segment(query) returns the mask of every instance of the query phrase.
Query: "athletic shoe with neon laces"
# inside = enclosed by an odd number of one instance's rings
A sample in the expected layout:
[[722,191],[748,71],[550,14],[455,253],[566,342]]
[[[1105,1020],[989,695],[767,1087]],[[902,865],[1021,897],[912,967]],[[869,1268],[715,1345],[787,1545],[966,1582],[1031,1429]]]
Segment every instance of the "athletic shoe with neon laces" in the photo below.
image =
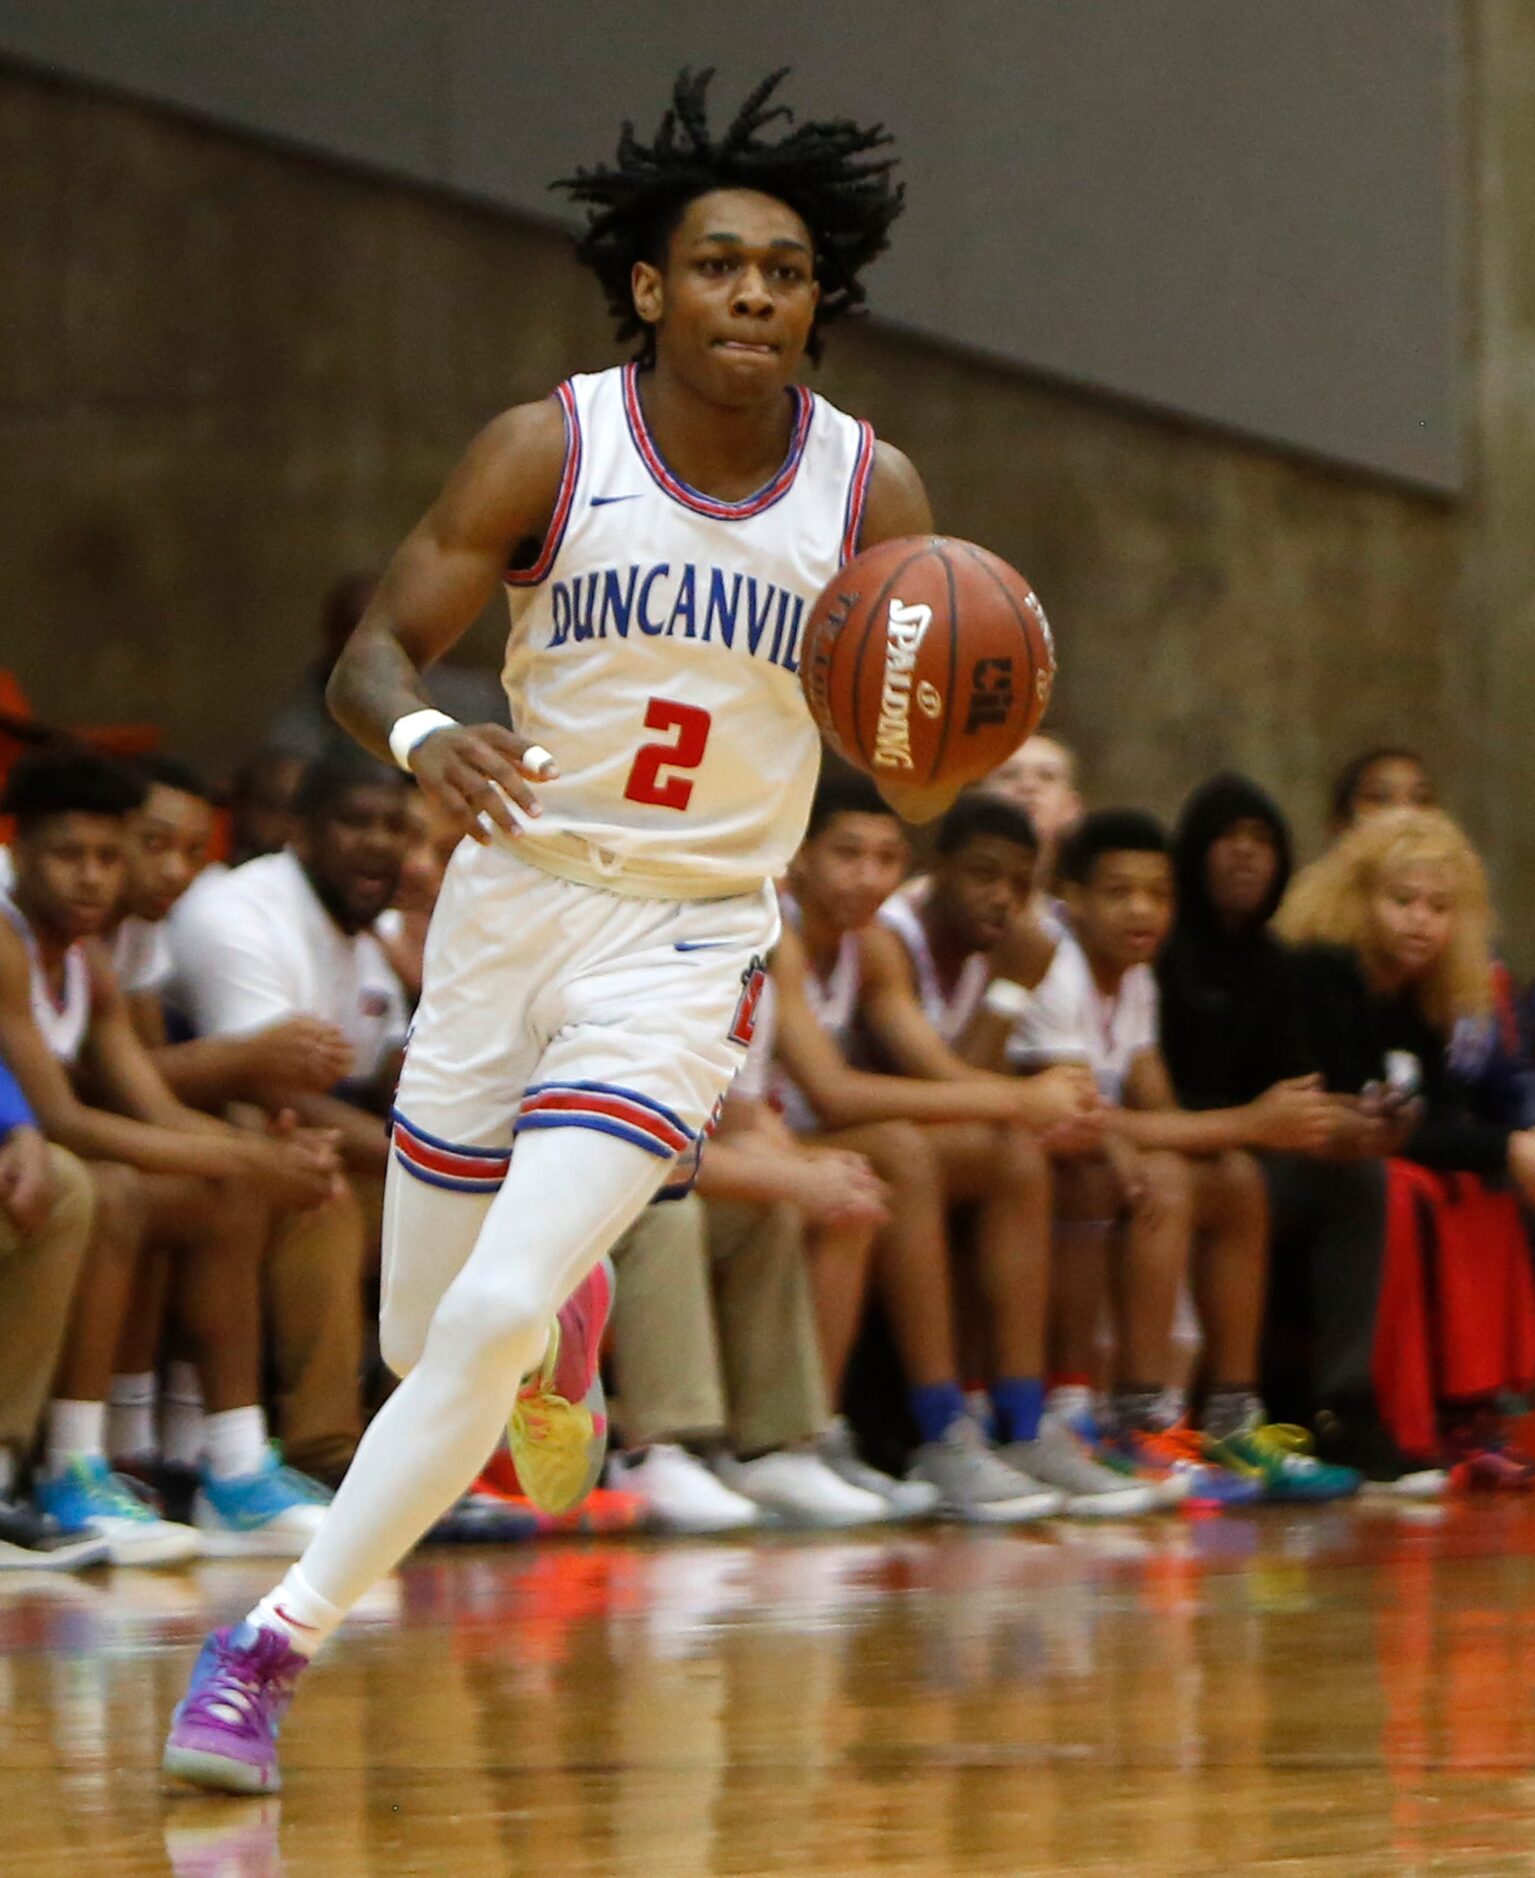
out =
[[885,1500],[897,1520],[914,1520],[932,1517],[939,1508],[939,1491],[925,1480],[904,1480],[884,1473],[863,1460],[857,1449],[851,1429],[843,1416],[834,1418],[820,1439],[817,1452],[824,1464],[850,1485],[875,1494]]
[[1044,1416],[1063,1423],[1084,1443],[1094,1461],[1129,1484],[1151,1491],[1158,1509],[1169,1510],[1186,1504],[1194,1482],[1187,1472],[1178,1472],[1164,1462],[1154,1462],[1144,1456],[1133,1458],[1100,1423],[1094,1405],[1093,1391],[1083,1385],[1058,1385],[1049,1390]]
[[105,1540],[111,1564],[132,1567],[150,1567],[181,1563],[197,1557],[203,1548],[199,1534],[191,1527],[168,1521],[134,1491],[131,1483],[111,1471],[106,1461],[98,1456],[77,1456],[59,1476],[39,1476],[34,1483],[34,1498],[38,1511],[54,1520],[66,1536]]
[[1184,1477],[1190,1484],[1183,1504],[1192,1510],[1209,1511],[1254,1505],[1263,1498],[1263,1482],[1247,1473],[1236,1473],[1211,1457],[1209,1445],[1198,1432],[1181,1423],[1165,1430],[1127,1429],[1119,1438],[1118,1446],[1135,1464],[1165,1468],[1173,1478]]
[[1035,1439],[1011,1443],[1000,1450],[1003,1459],[1039,1481],[1066,1494],[1063,1515],[1078,1518],[1132,1518],[1158,1510],[1160,1502],[1153,1486],[1102,1465],[1088,1445],[1066,1423],[1046,1414],[1041,1420]]
[[969,1524],[1023,1524],[1050,1517],[1062,1511],[1066,1496],[1010,1466],[988,1442],[980,1425],[967,1415],[959,1417],[939,1440],[925,1443],[916,1451],[911,1476],[938,1489],[939,1516]]
[[599,1361],[603,1333],[611,1310],[615,1282],[613,1262],[606,1257],[596,1265],[560,1309],[550,1331],[543,1362],[522,1386],[508,1426],[508,1444],[524,1495],[541,1511],[558,1514],[571,1510],[591,1491],[601,1476],[606,1450],[608,1425]]
[[275,1449],[269,1448],[262,1467],[252,1474],[224,1480],[205,1473],[193,1504],[193,1523],[202,1537],[204,1553],[211,1557],[300,1557],[319,1526],[332,1497],[330,1491],[293,1469],[283,1466]]
[[1207,1440],[1212,1457],[1239,1473],[1260,1479],[1266,1503],[1322,1503],[1353,1496],[1359,1492],[1363,1476],[1354,1468],[1323,1463],[1312,1452],[1312,1438],[1304,1428],[1288,1424],[1261,1424],[1218,1440]]
[[193,1669],[186,1694],[174,1712],[161,1766],[167,1775],[218,1791],[252,1794],[276,1792],[281,1785],[276,1746],[278,1731],[307,1660],[279,1633],[247,1622],[210,1633]]

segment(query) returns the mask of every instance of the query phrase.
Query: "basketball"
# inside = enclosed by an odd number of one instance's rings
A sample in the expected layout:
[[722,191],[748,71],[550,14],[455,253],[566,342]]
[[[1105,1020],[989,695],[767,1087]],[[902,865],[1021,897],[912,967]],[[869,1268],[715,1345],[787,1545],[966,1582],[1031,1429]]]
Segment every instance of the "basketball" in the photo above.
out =
[[836,753],[873,777],[924,786],[973,783],[1003,763],[1036,728],[1048,704],[1055,671],[1053,641],[1043,608],[1028,583],[1004,560],[973,543],[934,535],[886,541],[851,560],[820,596],[807,623],[800,668],[801,684],[822,737]]

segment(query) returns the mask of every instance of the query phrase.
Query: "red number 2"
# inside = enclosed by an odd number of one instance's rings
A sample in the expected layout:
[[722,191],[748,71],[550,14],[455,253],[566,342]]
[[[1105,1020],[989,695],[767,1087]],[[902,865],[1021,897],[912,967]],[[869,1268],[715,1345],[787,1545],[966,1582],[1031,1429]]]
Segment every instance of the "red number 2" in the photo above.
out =
[[653,697],[647,707],[644,723],[646,729],[677,732],[671,743],[653,743],[642,746],[637,753],[624,790],[625,799],[680,811],[687,809],[694,786],[692,780],[678,776],[660,777],[661,769],[695,770],[702,761],[712,722],[710,714],[703,709]]

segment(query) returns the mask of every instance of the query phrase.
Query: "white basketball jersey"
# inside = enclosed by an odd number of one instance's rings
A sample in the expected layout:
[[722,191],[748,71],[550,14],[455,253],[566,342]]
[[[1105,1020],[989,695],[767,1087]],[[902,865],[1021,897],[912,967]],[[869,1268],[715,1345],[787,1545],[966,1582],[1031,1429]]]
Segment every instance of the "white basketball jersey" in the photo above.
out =
[[927,932],[914,903],[900,890],[879,909],[878,921],[900,938],[913,964],[921,1007],[930,1024],[944,1041],[951,1044],[960,1036],[977,1007],[992,975],[989,961],[983,953],[973,953],[967,958],[952,992],[945,991],[933,956]]
[[503,677],[515,727],[556,755],[560,779],[538,787],[543,813],[516,842],[517,853],[557,874],[634,893],[686,899],[750,892],[782,872],[802,838],[818,771],[821,746],[798,679],[801,636],[814,600],[856,549],[874,450],[873,431],[800,386],[792,389],[796,422],[788,455],[772,480],[744,502],[726,503],[686,486],[667,467],[646,428],[635,365],[572,379],[558,388],[567,432],[566,462],[553,518],[536,565],[506,575],[512,625]]
[[64,985],[61,999],[56,1002],[48,983],[34,933],[23,913],[7,892],[0,892],[0,914],[12,924],[26,947],[30,964],[30,1000],[33,1019],[56,1059],[68,1068],[76,1065],[89,1028],[92,1003],[90,971],[83,944],[75,943],[67,949],[64,961]]
[[[862,980],[862,951],[857,933],[843,933],[831,969],[823,980],[807,956],[804,984],[806,999],[819,1024],[846,1058],[851,1058],[856,1040],[856,1027]],[[805,1095],[781,1065],[775,1062],[770,1069],[771,1100],[795,1132],[815,1132],[822,1124]],[[780,892],[780,902],[784,921],[799,930],[801,924],[798,905],[790,894]]]

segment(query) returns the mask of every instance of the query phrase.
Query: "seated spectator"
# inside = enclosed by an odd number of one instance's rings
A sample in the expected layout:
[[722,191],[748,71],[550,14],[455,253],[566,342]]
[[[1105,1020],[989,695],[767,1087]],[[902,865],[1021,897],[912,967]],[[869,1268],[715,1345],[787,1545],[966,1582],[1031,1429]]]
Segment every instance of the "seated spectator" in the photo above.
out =
[[107,1541],[94,1536],[65,1537],[58,1524],[18,1497],[22,1474],[37,1443],[42,1412],[63,1347],[76,1284],[91,1236],[95,1198],[87,1172],[73,1156],[46,1143],[14,1078],[0,1060],[0,1569],[77,1569],[107,1559]]
[[1293,970],[1313,1052],[1330,1089],[1359,1097],[1363,1114],[1395,1139],[1389,1172],[1385,1271],[1371,1311],[1349,1290],[1334,1297],[1318,1286],[1317,1309],[1344,1317],[1337,1334],[1369,1340],[1375,1400],[1333,1403],[1341,1428],[1378,1410],[1398,1444],[1409,1453],[1435,1454],[1442,1435],[1473,1481],[1535,1478],[1535,1471],[1510,1456],[1494,1406],[1500,1390],[1527,1385],[1535,1375],[1535,1298],[1523,1225],[1509,1183],[1528,1200],[1535,1196],[1535,1130],[1514,1130],[1476,1117],[1448,1074],[1446,1052],[1457,1019],[1484,1015],[1490,999],[1489,907],[1483,866],[1458,825],[1437,809],[1403,809],[1368,817],[1292,884],[1275,925],[1295,949]]
[[458,826],[419,789],[412,789],[406,799],[408,838],[394,901],[375,924],[375,932],[413,1005],[420,997],[427,930],[450,860],[462,837]]
[[[1195,792],[1185,807],[1174,846],[1178,914],[1158,964],[1163,1055],[1180,1105],[1189,1110],[1236,1109],[1317,1070],[1287,950],[1269,928],[1291,877],[1291,836],[1280,810],[1263,791],[1243,777],[1222,774]],[[1350,1398],[1369,1387],[1369,1330],[1385,1251],[1385,1132],[1339,1100],[1330,1142],[1311,1153],[1265,1149],[1260,1156],[1270,1208],[1269,1395],[1290,1393],[1292,1418],[1310,1418],[1318,1403]],[[1350,1451],[1368,1480],[1407,1494],[1442,1486],[1442,1476],[1427,1477],[1388,1442],[1375,1440]],[[1319,1284],[1332,1300],[1319,1325],[1310,1297]]]
[[[378,586],[374,574],[351,574],[337,581],[326,596],[320,619],[320,654],[270,724],[263,740],[266,748],[309,764],[352,755],[356,748],[334,719],[325,703],[325,688],[338,656],[366,611]],[[435,706],[464,723],[507,722],[506,699],[495,674],[439,660],[423,677],[427,693]]]
[[[67,1532],[106,1539],[116,1563],[160,1563],[205,1549],[298,1554],[319,1521],[322,1492],[272,1458],[259,1391],[261,1332],[259,1274],[269,1208],[314,1205],[327,1198],[335,1173],[334,1145],[325,1136],[245,1134],[180,1105],[140,1044],[100,935],[122,894],[124,821],[143,801],[143,784],[119,765],[91,755],[62,752],[26,758],[10,775],[3,806],[16,820],[13,891],[0,902],[0,1047],[47,1137],[89,1162],[96,1198],[96,1228],[59,1369],[37,1498]],[[109,1471],[106,1450],[107,1388],[144,1253],[163,1245],[177,1255],[180,1313],[208,1407],[208,1456],[194,1510],[196,1532],[161,1519]],[[101,1105],[82,1099],[77,1079],[87,1075]]]
[[1437,796],[1424,759],[1416,751],[1396,746],[1377,746],[1355,756],[1345,764],[1335,779],[1330,800],[1329,829],[1336,839],[1362,819],[1394,809],[1433,806]]
[[985,779],[984,791],[1015,803],[1027,813],[1040,843],[1035,890],[1042,900],[1054,891],[1060,847],[1082,819],[1085,807],[1079,788],[1077,758],[1070,746],[1059,737],[1040,732],[1027,740],[1013,756]]
[[244,760],[233,773],[226,804],[229,817],[229,866],[238,866],[251,859],[278,852],[290,843],[296,831],[293,805],[309,764],[303,756],[264,745]]
[[[1155,961],[1173,925],[1174,881],[1167,838],[1152,817],[1118,809],[1088,815],[1062,852],[1062,878],[1072,929],[1054,947],[1008,1046],[1014,1064],[1031,1072],[1065,1061],[1090,1063],[1109,1112],[1103,1147],[1126,1213],[1114,1416],[1132,1455],[1153,1467],[1193,1460],[1197,1489],[1222,1502],[1247,1498],[1254,1485],[1278,1498],[1319,1498],[1358,1487],[1358,1475],[1325,1468],[1259,1433],[1265,1417],[1256,1382],[1267,1263],[1267,1212],[1262,1175],[1249,1149],[1323,1147],[1331,1136],[1333,1104],[1307,1079],[1281,1083],[1246,1103],[1193,1113],[1180,1107],[1161,1053]],[[1205,1342],[1201,1441],[1182,1432],[1182,1402],[1170,1382],[1175,1311],[1185,1279],[1191,1280]],[[1063,1368],[1086,1371],[1105,1300],[1077,1295]]]
[[[825,778],[817,793],[806,839],[791,871],[793,894],[785,898],[785,929],[772,968],[778,1003],[776,1098],[797,1134],[864,1155],[891,1193],[890,1219],[877,1240],[877,1275],[910,1390],[910,1407],[922,1440],[912,1472],[939,1490],[945,1511],[960,1519],[1014,1521],[1058,1512],[1065,1498],[1023,1470],[1015,1443],[1031,1443],[1038,1434],[1050,1217],[1050,1176],[1033,1128],[1067,1119],[1093,1101],[1083,1079],[1068,1072],[1031,1090],[963,1063],[935,1036],[921,1041],[946,1067],[891,1075],[860,1071],[849,1062],[861,1020],[877,1010],[900,956],[898,940],[871,924],[904,872],[908,853],[898,820],[866,778]],[[986,1304],[993,1405],[1007,1456],[992,1451],[964,1401],[954,1340],[947,1209],[962,1200],[977,1204],[977,1263]]]

